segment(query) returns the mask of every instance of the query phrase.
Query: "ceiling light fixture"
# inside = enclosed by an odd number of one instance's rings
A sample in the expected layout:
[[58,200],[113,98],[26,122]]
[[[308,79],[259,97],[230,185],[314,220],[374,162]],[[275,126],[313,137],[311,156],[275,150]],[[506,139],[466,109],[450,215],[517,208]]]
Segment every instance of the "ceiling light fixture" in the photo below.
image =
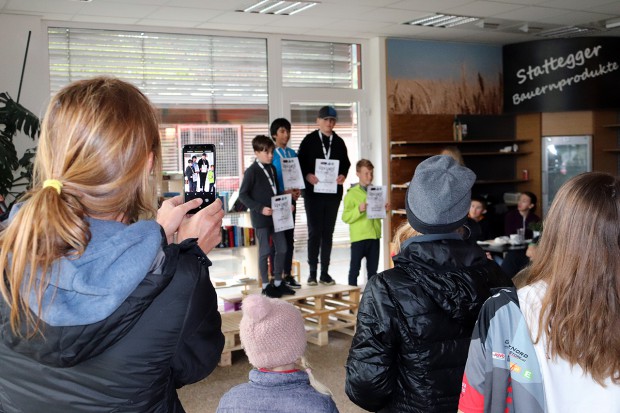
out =
[[616,18],[614,19],[610,19],[606,21],[605,22],[605,27],[606,29],[610,29],[618,27],[620,27],[620,18]]
[[549,38],[570,37],[587,33],[598,31],[597,29],[585,27],[573,26],[565,26],[567,27],[553,28],[555,29],[544,30],[536,34],[536,36],[544,37]]
[[414,25],[426,27],[441,27],[443,28],[452,27],[476,21],[481,20],[477,17],[461,16],[454,15],[436,14],[432,15],[404,23],[408,25]]
[[500,25],[499,23],[493,23],[483,19],[476,22],[475,25],[476,26],[482,29],[493,29],[493,30],[497,29]]
[[289,15],[293,15],[316,5],[319,2],[311,1],[298,1],[276,0],[261,0],[243,10],[237,10],[237,12],[241,12],[263,14]]

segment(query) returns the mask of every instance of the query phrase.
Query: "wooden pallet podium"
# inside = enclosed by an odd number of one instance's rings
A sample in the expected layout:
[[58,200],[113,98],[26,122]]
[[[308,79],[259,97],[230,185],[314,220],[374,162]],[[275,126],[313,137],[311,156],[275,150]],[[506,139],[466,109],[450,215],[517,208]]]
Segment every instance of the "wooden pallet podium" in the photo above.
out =
[[[305,322],[308,342],[321,346],[329,345],[329,331],[338,331],[350,335],[354,335],[357,318],[357,310],[360,299],[360,288],[347,285],[337,285],[309,287],[305,285],[296,291],[296,295],[287,295],[281,298],[295,305],[300,310]],[[231,366],[231,352],[242,348],[239,336],[239,324],[242,315],[241,311],[222,313],[222,332],[225,338],[224,348],[220,362],[220,366]],[[255,288],[244,292],[244,294],[260,294],[261,289]]]
[[[323,286],[304,286],[296,290],[296,294],[282,297],[283,300],[290,302],[300,309],[305,322],[307,337],[308,342],[321,346],[327,345],[329,341],[328,331],[339,331],[349,335],[354,334],[360,297],[360,288],[356,286],[341,285]],[[227,312],[222,314],[222,331],[225,337],[225,344],[222,354],[220,365],[225,366],[231,365],[231,352],[242,348],[239,338],[239,323],[241,319],[241,311]],[[261,289],[250,289],[243,294],[261,293]]]

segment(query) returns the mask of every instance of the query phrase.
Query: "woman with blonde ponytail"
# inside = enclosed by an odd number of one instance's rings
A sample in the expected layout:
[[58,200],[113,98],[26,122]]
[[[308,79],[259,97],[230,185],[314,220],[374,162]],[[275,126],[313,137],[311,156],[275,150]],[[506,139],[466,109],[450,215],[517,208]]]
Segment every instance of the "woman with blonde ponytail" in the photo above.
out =
[[[83,411],[183,412],[175,389],[206,377],[217,364],[223,343],[215,293],[210,281],[206,254],[219,242],[218,230],[223,215],[219,201],[192,217],[185,215],[200,199],[182,205],[180,198],[169,200],[157,212],[155,198],[161,159],[161,146],[156,112],[146,97],[135,87],[115,78],[100,77],[69,84],[52,98],[44,118],[35,162],[32,188],[12,211],[7,228],[0,233],[0,270],[4,275],[0,288],[0,412],[60,412]],[[182,243],[172,245],[174,233]]]

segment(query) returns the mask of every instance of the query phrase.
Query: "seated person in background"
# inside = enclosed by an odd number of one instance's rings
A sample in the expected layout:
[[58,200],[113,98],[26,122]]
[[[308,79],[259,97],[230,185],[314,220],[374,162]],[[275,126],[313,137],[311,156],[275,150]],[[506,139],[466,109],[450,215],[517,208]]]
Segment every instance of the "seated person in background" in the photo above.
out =
[[460,150],[455,146],[445,146],[440,153],[440,155],[446,155],[452,157],[459,165],[464,166],[465,166],[465,164],[464,159]]
[[[533,212],[535,208],[537,200],[536,196],[530,192],[522,192],[518,200],[517,210],[510,211],[506,214],[505,221],[505,235],[509,235],[517,233],[517,229],[525,228],[525,239],[531,239],[533,235],[533,231],[528,228],[528,224],[540,222],[540,218]],[[518,250],[509,250],[505,255],[501,265],[502,270],[510,277],[514,277],[517,273],[528,265],[529,260],[524,249]]]
[[534,213],[537,202],[537,198],[535,194],[526,191],[520,194],[517,205],[517,209],[508,212],[505,217],[505,230],[504,235],[509,236],[512,234],[516,234],[518,229],[523,228],[525,229],[525,238],[527,239],[532,238],[533,232],[528,227],[530,223],[535,223],[540,221],[540,218]]
[[472,196],[468,217],[468,224],[470,225],[472,241],[483,241],[491,238],[490,231],[490,225],[484,214],[487,214],[486,202],[482,197]]

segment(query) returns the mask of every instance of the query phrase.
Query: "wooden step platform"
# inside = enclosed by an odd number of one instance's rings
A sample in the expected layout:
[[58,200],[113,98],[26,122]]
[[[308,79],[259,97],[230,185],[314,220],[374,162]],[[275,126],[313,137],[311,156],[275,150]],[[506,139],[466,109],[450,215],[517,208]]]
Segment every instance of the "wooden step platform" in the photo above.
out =
[[242,312],[240,311],[235,311],[233,312],[229,312],[221,313],[222,323],[222,332],[225,338],[224,348],[223,348],[221,357],[218,365],[223,366],[228,366],[232,365],[232,351],[241,350],[242,347],[239,335],[239,325],[241,320]]
[[[350,335],[354,334],[360,297],[360,288],[356,286],[340,285],[336,284],[331,286],[304,286],[296,291],[295,295],[282,297],[281,299],[290,302],[299,308],[304,318],[308,342],[321,346],[327,345],[329,341],[328,331],[338,331]],[[241,311],[222,313],[222,331],[225,337],[225,343],[219,366],[231,366],[231,352],[242,348],[239,336],[239,325],[242,315]],[[243,292],[243,295],[261,293],[261,289],[256,288]]]

